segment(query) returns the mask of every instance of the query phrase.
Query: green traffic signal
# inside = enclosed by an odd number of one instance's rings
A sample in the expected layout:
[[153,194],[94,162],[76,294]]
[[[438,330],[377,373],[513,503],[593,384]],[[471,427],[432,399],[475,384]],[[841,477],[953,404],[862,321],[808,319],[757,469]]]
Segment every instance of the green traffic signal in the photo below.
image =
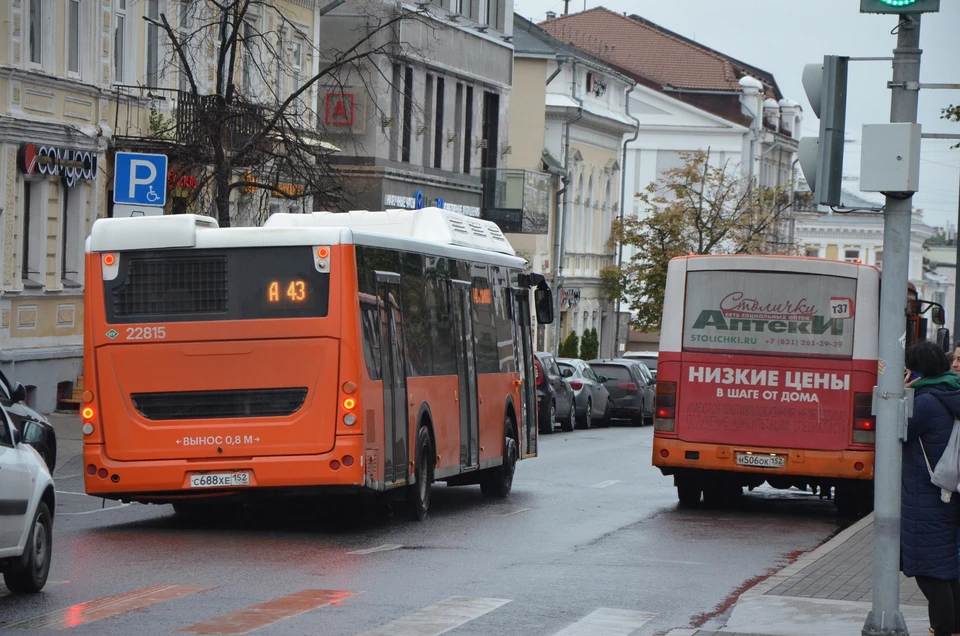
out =
[[861,13],[888,14],[913,14],[933,12],[939,12],[940,0],[861,0]]
[[910,5],[917,1],[915,0],[880,0],[881,3],[890,6],[900,7]]

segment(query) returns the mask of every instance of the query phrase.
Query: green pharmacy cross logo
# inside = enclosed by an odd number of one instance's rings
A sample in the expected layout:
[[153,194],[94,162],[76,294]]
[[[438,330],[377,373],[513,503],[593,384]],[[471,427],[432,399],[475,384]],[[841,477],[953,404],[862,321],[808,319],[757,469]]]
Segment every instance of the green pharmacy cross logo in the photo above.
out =
[[112,340],[119,336],[121,334],[116,330],[114,329],[110,329],[105,335]]
[[880,0],[881,3],[890,6],[899,7],[914,4],[917,0]]

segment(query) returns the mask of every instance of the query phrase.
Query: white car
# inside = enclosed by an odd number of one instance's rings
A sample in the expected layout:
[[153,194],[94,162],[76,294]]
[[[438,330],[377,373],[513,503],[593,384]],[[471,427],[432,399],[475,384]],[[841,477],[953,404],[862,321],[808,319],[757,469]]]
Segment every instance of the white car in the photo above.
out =
[[45,585],[49,571],[52,552],[52,529],[55,500],[53,480],[46,463],[34,448],[22,442],[21,432],[14,427],[6,411],[0,407],[0,519],[0,568],[7,588],[13,593],[31,593],[40,591]]

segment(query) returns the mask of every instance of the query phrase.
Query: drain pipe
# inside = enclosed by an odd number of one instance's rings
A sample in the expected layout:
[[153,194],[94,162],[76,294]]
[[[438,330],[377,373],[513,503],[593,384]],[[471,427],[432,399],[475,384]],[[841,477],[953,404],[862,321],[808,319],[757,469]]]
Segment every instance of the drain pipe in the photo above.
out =
[[553,336],[551,344],[551,351],[556,357],[558,353],[559,341],[561,331],[560,318],[561,297],[563,286],[563,265],[565,234],[565,223],[570,214],[571,203],[567,185],[570,178],[570,161],[569,154],[571,125],[583,118],[583,99],[577,96],[577,59],[571,59],[572,67],[572,97],[578,104],[578,110],[575,116],[565,122],[564,127],[564,170],[563,206],[557,205],[557,217],[555,225],[555,240],[554,249],[555,261],[553,265],[554,293],[554,311]]
[[[640,121],[631,114],[629,101],[630,95],[635,88],[635,84],[628,87],[625,95],[626,115],[635,122],[635,129],[632,137],[624,141],[623,145],[621,167],[621,192],[618,218],[621,226],[624,219],[624,210],[626,203],[626,177],[628,144],[638,140]],[[621,297],[619,293],[615,301],[615,331],[614,350],[611,357],[619,357],[621,314]],[[617,266],[618,270],[622,265],[623,253],[623,241],[618,241]]]

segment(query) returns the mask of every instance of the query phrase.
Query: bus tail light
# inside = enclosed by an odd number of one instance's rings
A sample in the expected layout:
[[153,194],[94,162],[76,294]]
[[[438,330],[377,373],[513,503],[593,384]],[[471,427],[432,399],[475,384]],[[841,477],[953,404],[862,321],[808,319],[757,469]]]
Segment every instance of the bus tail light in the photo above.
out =
[[584,384],[580,381],[574,381],[570,382],[570,387],[574,390],[578,390],[582,389],[583,385]]
[[330,246],[314,246],[313,251],[315,266],[317,270],[322,273],[330,273]]
[[675,419],[677,386],[677,382],[670,382],[664,381],[656,383],[654,430],[657,431],[674,432],[675,428]]
[[[96,413],[94,407],[88,402],[91,402],[93,397],[91,393],[91,400],[87,400],[88,404],[81,409],[81,414],[83,422],[82,427],[82,431],[84,435],[92,435],[95,429],[94,421]],[[86,391],[84,396],[86,399]]]
[[873,397],[871,393],[854,393],[854,400],[853,427],[853,435],[852,439],[853,443],[862,444],[874,444],[876,432],[876,419],[872,412],[872,405]]
[[542,386],[544,382],[543,372],[540,364],[538,360],[534,358],[535,380],[535,386]]
[[119,259],[117,255],[113,253],[104,253],[101,257],[101,264],[102,280],[109,281],[116,279],[119,273]]
[[357,417],[355,412],[358,408],[358,399],[355,394],[358,387],[354,382],[345,382],[342,386],[343,391],[348,395],[342,399],[341,405],[344,412],[342,419],[343,423],[349,426],[353,426],[357,421]]
[[637,384],[633,382],[622,382],[617,385],[617,388],[622,389],[628,391],[637,391],[639,388]]

